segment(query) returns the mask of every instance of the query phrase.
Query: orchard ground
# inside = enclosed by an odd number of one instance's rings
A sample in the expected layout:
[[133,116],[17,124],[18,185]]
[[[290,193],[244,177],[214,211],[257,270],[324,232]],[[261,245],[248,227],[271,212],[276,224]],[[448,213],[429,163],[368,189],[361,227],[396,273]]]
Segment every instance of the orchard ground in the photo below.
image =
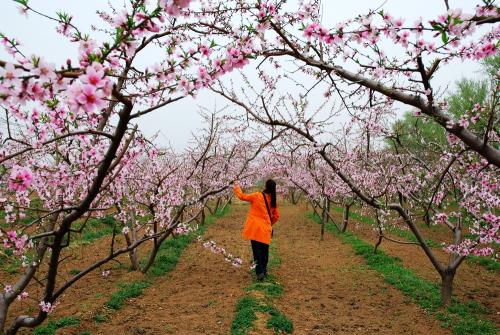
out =
[[[233,254],[241,256],[245,262],[241,268],[236,268],[227,263],[220,254],[213,254],[204,248],[201,243],[194,241],[185,248],[173,270],[163,275],[147,278],[136,272],[128,272],[125,255],[112,267],[109,276],[103,277],[101,271],[94,272],[66,292],[70,299],[62,298],[56,311],[49,316],[53,326],[50,330],[46,323],[33,333],[39,334],[230,334],[233,328],[233,334],[274,334],[267,326],[269,314],[257,312],[251,328],[240,332],[234,329],[236,307],[242,298],[249,295],[248,288],[255,279],[248,269],[251,252],[248,242],[241,239],[240,234],[248,206],[235,200],[229,213],[210,224],[204,235],[205,239],[213,240]],[[274,307],[293,323],[293,334],[453,334],[450,329],[443,328],[441,322],[383,279],[382,275],[370,268],[362,257],[355,254],[352,247],[333,234],[325,234],[325,239],[320,242],[319,225],[307,217],[308,209],[303,203],[296,206],[284,203],[281,207],[281,220],[275,227],[273,257],[279,259],[270,271],[284,292],[271,300]],[[458,272],[456,290],[457,299],[473,300],[481,303],[489,301],[487,319],[499,325],[498,298],[500,283],[497,275],[477,265],[467,264]],[[401,258],[404,266],[410,268],[420,277],[438,283],[438,278],[417,246],[399,246],[384,242],[380,248],[389,255],[394,254]],[[99,247],[110,237],[106,236],[71,249],[69,261],[63,263],[67,272],[98,259],[107,249]],[[125,297],[117,310],[105,306],[122,284],[142,283],[152,280],[155,284],[142,287],[129,297]],[[362,239],[372,242],[373,238],[366,226],[359,225],[353,220],[349,229]],[[24,329],[23,334],[32,333]]]

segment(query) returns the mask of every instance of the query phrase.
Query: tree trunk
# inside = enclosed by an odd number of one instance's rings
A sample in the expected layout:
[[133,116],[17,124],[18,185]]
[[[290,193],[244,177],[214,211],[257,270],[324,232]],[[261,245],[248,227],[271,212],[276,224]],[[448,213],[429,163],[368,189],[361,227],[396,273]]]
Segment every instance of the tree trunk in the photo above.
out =
[[[131,266],[134,271],[139,271],[140,269],[139,263],[137,257],[137,249],[135,248],[129,251],[129,257],[131,262]],[[136,239],[136,235],[134,229],[132,232],[132,241],[128,234],[125,234],[125,239],[128,247],[134,243],[135,243]]]
[[293,205],[297,205],[300,198],[300,193],[298,196],[297,193],[295,190],[291,190],[291,200]]
[[143,274],[147,273],[150,268],[153,264],[156,258],[159,248],[159,246],[155,245],[152,250],[147,262],[144,267],[141,271]]
[[221,202],[221,197],[218,197],[216,202],[213,214],[216,215],[218,213]]
[[323,207],[321,221],[321,241],[325,240],[324,239],[324,235],[325,225],[328,220],[328,205],[329,203],[328,198],[325,197],[323,203]]
[[321,216],[318,212],[317,209],[317,205],[313,203],[311,203],[312,208],[314,211],[315,215],[316,215],[321,218]]
[[349,219],[349,215],[351,204],[345,204],[343,214],[343,220],[341,229],[341,233],[344,233],[347,229]]
[[455,270],[448,269],[442,274],[441,275],[442,280],[441,289],[441,302],[443,306],[448,306],[451,302],[453,287],[453,282],[455,275]]
[[4,296],[0,295],[0,335],[2,335],[4,334],[5,324],[7,316],[7,303],[3,297]]
[[[146,265],[145,266],[142,270],[143,273],[146,273],[153,264],[157,254],[160,246],[163,240],[159,241],[158,237],[156,237],[158,232],[158,224],[155,220],[154,222],[153,229],[153,233],[155,237],[153,239],[153,249],[148,260]],[[152,211],[153,216],[154,216],[154,212]]]
[[205,209],[204,207],[201,211],[200,216],[200,225],[204,225],[205,223],[206,214],[205,213]]

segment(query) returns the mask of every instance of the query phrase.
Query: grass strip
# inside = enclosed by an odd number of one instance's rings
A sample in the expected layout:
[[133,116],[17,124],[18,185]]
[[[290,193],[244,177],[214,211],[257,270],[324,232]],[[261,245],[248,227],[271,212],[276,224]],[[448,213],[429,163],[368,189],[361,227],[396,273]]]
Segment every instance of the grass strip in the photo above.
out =
[[[465,260],[470,263],[474,263],[484,267],[488,271],[497,273],[500,272],[500,263],[496,259],[489,257],[480,257],[472,255],[469,255]],[[418,241],[412,232],[410,231],[391,226],[386,230],[390,233],[396,236],[403,238],[408,241],[418,243]],[[349,217],[356,220],[367,224],[372,226],[376,226],[376,223],[374,219],[351,211],[349,214]],[[430,239],[426,239],[426,243],[433,248],[441,248],[441,244],[437,242]],[[343,213],[343,207],[332,207],[333,210],[339,213]],[[465,234],[463,238],[469,238],[473,239],[475,237],[469,234]]]
[[[408,241],[418,243],[418,241],[412,232],[408,230],[404,230],[394,226],[388,226],[385,230],[394,235],[402,238]],[[364,216],[358,213],[351,211],[350,210],[349,217],[360,222],[376,227],[377,225],[376,220],[370,217]],[[431,247],[435,248],[440,246],[438,243],[430,239],[425,239],[426,243]],[[332,207],[333,210],[339,213],[343,213],[343,207]]]
[[66,327],[75,326],[79,326],[80,322],[78,318],[71,316],[67,316],[69,317],[64,317],[56,321],[52,320],[48,321],[48,323],[44,326],[40,326],[34,329],[33,334],[34,335],[54,335],[58,329]]
[[177,264],[185,248],[192,242],[195,237],[204,233],[209,225],[213,223],[216,219],[221,217],[228,213],[230,208],[227,205],[223,212],[219,210],[215,215],[207,216],[205,224],[199,227],[196,231],[186,235],[180,235],[175,238],[171,238],[163,242],[160,247],[154,262],[147,274],[144,280],[118,284],[119,289],[112,294],[110,299],[104,305],[114,311],[121,309],[127,299],[133,298],[142,295],[144,289],[148,287],[154,283],[154,278],[164,275],[173,270]]
[[[280,297],[283,293],[283,287],[273,276],[269,275],[263,282],[255,282],[245,289],[248,293],[238,301],[236,308],[236,313],[231,326],[231,335],[245,335],[254,327],[254,323],[258,318],[256,314],[257,312],[269,314],[269,319],[267,320],[266,327],[273,330],[276,333],[292,334],[293,330],[293,322],[277,309],[272,303],[273,298]],[[270,249],[270,256],[268,266],[271,269],[281,265],[281,259],[277,253],[275,244],[271,242]],[[260,291],[261,295],[252,294],[252,292]]]
[[[462,303],[454,299],[451,305],[445,309],[441,308],[440,295],[440,288],[438,284],[422,279],[409,269],[405,268],[400,258],[390,256],[379,250],[375,253],[372,245],[362,240],[355,235],[349,232],[341,234],[331,222],[324,226],[326,230],[340,238],[343,243],[351,245],[357,255],[364,257],[368,266],[382,275],[384,280],[399,290],[428,312],[433,315],[440,321],[443,328],[450,328],[455,335],[497,335],[497,330],[495,324],[485,318],[488,311],[485,307],[475,302]],[[317,223],[321,223],[321,218],[313,213],[307,213],[308,217]]]
[[[107,216],[102,218],[94,218],[89,220],[86,225],[81,235],[75,235],[78,236],[72,240],[72,246],[84,244],[89,244],[98,239],[113,233],[113,229],[116,229],[116,231],[121,231],[122,226],[117,224],[116,220],[111,216]],[[78,230],[79,226],[74,229]],[[116,228],[114,227],[116,223]]]
[[[166,240],[160,247],[154,262],[147,274],[145,280],[136,281],[124,283],[118,283],[118,290],[112,293],[110,299],[103,304],[108,309],[102,313],[97,313],[94,317],[95,323],[103,323],[108,321],[110,312],[120,310],[126,304],[127,300],[142,295],[144,290],[154,283],[154,278],[165,275],[173,269],[177,264],[184,249],[193,241],[195,237],[204,233],[210,224],[212,224],[216,219],[225,216],[230,210],[230,206],[226,206],[225,211],[218,211],[213,215],[207,215],[204,226],[199,226],[198,230],[189,234],[180,236]],[[54,330],[68,326],[71,324],[59,323],[62,319],[55,323],[58,325]],[[53,333],[33,333],[36,335],[55,334]],[[45,328],[49,326],[55,328],[51,320]],[[85,331],[80,334],[91,334]],[[110,224],[111,230],[112,234],[113,224]],[[36,330],[43,327],[37,327]]]
[[489,257],[481,257],[472,255],[468,255],[465,260],[468,262],[477,264],[486,268],[488,271],[498,273],[500,272],[500,263],[494,259]]

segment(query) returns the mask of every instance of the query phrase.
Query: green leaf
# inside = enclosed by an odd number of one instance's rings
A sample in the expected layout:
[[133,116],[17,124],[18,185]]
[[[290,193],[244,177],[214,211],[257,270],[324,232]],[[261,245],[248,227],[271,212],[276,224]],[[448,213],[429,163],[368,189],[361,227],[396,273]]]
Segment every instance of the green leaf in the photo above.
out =
[[28,5],[28,0],[15,0],[13,1],[27,7]]
[[441,25],[436,23],[432,23],[431,26],[436,30],[442,33],[444,30],[444,29]]
[[115,43],[118,43],[121,39],[123,35],[123,28],[117,28],[116,30],[115,39]]
[[441,37],[444,44],[447,44],[449,40],[448,36],[445,31],[442,31],[441,33]]
[[55,98],[51,100],[46,100],[46,103],[48,107],[52,109],[53,108],[55,108],[59,102],[57,99],[58,98]]

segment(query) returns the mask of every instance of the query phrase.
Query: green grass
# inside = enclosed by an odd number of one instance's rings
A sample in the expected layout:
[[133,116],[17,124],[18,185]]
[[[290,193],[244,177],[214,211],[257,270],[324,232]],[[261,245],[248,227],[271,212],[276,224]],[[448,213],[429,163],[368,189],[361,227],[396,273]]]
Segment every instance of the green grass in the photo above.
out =
[[153,284],[155,277],[162,276],[173,270],[178,262],[183,251],[192,241],[195,237],[205,232],[208,226],[215,221],[215,219],[224,216],[230,209],[228,205],[224,211],[219,211],[213,216],[207,216],[205,225],[200,226],[198,230],[187,235],[180,235],[175,238],[171,238],[164,241],[160,247],[154,262],[148,272],[145,280],[123,283],[118,284],[118,290],[111,294],[111,298],[104,304],[107,308],[113,311],[121,309],[128,299],[140,296],[146,288]]
[[[384,280],[399,290],[428,312],[435,315],[438,320],[442,321],[441,325],[445,328],[451,328],[454,335],[497,335],[496,325],[485,318],[487,311],[485,307],[473,302],[464,303],[453,300],[452,305],[444,310],[441,309],[440,292],[440,288],[438,284],[422,279],[409,269],[405,268],[399,258],[389,256],[380,250],[375,253],[373,251],[373,246],[362,240],[352,233],[339,234],[337,228],[331,223],[326,224],[326,230],[338,236],[344,243],[352,246],[356,255],[362,256],[366,261],[367,265],[382,275]],[[317,223],[321,222],[321,218],[313,213],[308,213],[308,217]]]
[[[257,318],[256,313],[260,312],[268,314],[269,318],[266,325],[267,328],[272,329],[277,333],[284,333],[289,334],[293,332],[293,322],[272,305],[272,299],[283,295],[283,287],[272,275],[268,275],[265,280],[260,282],[256,281],[244,290],[249,293],[240,299],[236,307],[236,312],[231,327],[231,335],[245,335],[252,329]],[[269,269],[275,268],[281,264],[281,259],[278,254],[274,243],[270,244],[270,255],[268,265]],[[251,291],[258,291],[263,293],[264,298],[257,298],[251,295]]]
[[494,259],[489,257],[482,257],[470,255],[465,259],[470,262],[478,264],[484,267],[489,271],[498,273],[499,271],[500,273],[500,263]]
[[103,314],[97,313],[94,317],[94,321],[99,324],[102,323],[106,322],[108,319],[108,317],[107,316]]
[[[411,231],[402,229],[394,226],[387,226],[386,229],[389,233],[402,238],[408,241],[418,243],[418,241],[414,235]],[[349,217],[360,222],[373,226],[377,226],[376,220],[373,218],[361,215],[361,214],[350,211],[349,213]],[[426,243],[431,247],[439,247],[439,243],[436,242],[430,239],[425,239]],[[331,207],[334,211],[342,213],[344,209],[341,207]]]
[[110,299],[104,304],[109,308],[113,310],[118,310],[122,308],[126,300],[132,298],[140,296],[143,292],[144,289],[151,285],[146,281],[132,281],[134,282],[122,283],[118,284],[119,290],[113,293]]
[[[76,235],[77,237],[73,239],[72,245],[84,244],[88,244],[99,238],[112,234],[116,223],[115,219],[111,216],[107,216],[103,218],[94,218],[89,220],[86,225],[83,231],[80,235]],[[123,227],[117,224],[115,229],[118,231]],[[79,227],[75,227],[75,229],[79,229]]]
[[258,319],[255,313],[261,309],[261,306],[255,297],[245,296],[238,301],[236,308],[236,314],[231,326],[231,335],[244,335],[252,328],[254,323]]
[[[484,267],[489,271],[494,272],[500,272],[500,265],[495,259],[488,257],[479,257],[471,255],[466,258],[466,262],[474,263],[478,264]],[[415,236],[412,232],[408,230],[404,230],[396,227],[391,226],[386,230],[390,233],[396,236],[403,238],[408,241],[418,243],[418,241]],[[350,212],[349,217],[364,223],[374,226],[376,226],[376,222],[373,218],[367,217],[354,212]],[[433,248],[440,248],[441,246],[439,243],[430,239],[425,239],[427,245]],[[464,234],[463,238],[475,239],[475,236],[471,234]],[[332,207],[333,210],[337,212],[342,212],[344,208],[338,207]],[[434,227],[435,230],[435,226],[431,226],[431,231]]]
[[281,333],[291,334],[293,331],[293,324],[290,319],[287,318],[287,317],[277,310],[274,310],[270,312],[271,316],[268,320],[267,323],[267,328],[272,329],[276,332]]
[[64,317],[56,321],[51,320],[46,324],[48,325],[36,327],[33,331],[33,335],[54,335],[58,329],[71,326],[78,326],[81,322],[76,318],[72,316],[68,316],[70,317]]
[[263,292],[266,296],[271,297],[277,297],[282,295],[283,293],[283,289],[282,285],[268,278],[268,279],[262,282],[256,282],[251,285],[244,290],[249,291],[259,291]]
[[289,319],[267,301],[267,299],[263,300],[250,296],[246,296],[240,299],[236,307],[236,314],[231,326],[231,335],[244,335],[248,333],[248,331],[252,329],[257,318],[256,313],[260,312],[269,314],[270,316],[267,322],[267,328],[272,329],[276,332],[290,334],[293,332],[293,324],[290,319]]

